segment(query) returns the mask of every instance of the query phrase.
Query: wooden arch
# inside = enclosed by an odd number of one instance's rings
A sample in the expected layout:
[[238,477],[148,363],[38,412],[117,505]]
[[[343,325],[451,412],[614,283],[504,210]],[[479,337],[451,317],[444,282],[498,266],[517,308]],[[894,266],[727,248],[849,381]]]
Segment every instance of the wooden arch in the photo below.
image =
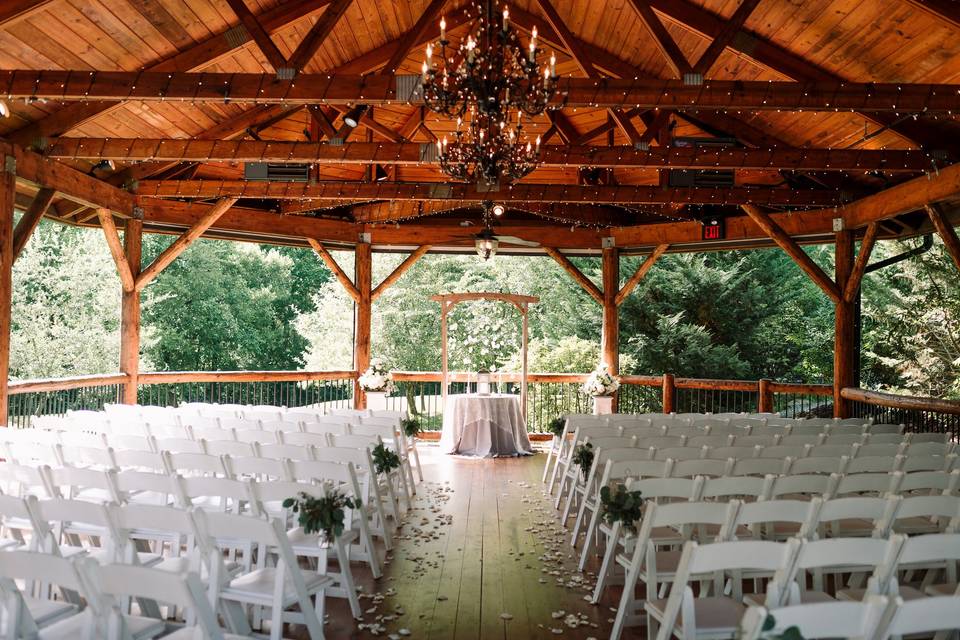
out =
[[528,313],[530,304],[539,302],[539,298],[534,296],[488,292],[466,292],[435,295],[429,298],[441,304],[442,378],[442,400],[445,407],[448,389],[448,363],[447,316],[451,309],[461,302],[477,300],[492,300],[510,303],[516,307],[521,314],[522,324],[522,344],[521,393],[521,407],[522,415],[526,418],[527,384]]

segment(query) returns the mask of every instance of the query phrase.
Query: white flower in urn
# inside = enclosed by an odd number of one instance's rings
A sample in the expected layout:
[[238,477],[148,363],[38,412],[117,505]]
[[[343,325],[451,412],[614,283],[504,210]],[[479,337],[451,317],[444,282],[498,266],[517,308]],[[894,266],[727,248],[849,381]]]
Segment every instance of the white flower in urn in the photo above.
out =
[[380,392],[391,393],[395,388],[392,374],[385,367],[383,363],[380,359],[376,358],[371,360],[370,366],[364,373],[359,376],[358,381],[360,388],[367,392]]
[[581,390],[584,394],[592,397],[605,396],[609,396],[615,393],[618,389],[620,385],[619,381],[609,373],[607,365],[602,362],[588,377]]

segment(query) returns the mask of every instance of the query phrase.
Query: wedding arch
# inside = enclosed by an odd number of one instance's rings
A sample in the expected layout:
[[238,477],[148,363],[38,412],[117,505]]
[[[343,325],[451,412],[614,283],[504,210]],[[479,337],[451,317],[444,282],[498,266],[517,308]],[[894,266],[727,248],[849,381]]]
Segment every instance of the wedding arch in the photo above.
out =
[[521,314],[522,324],[521,363],[521,407],[522,415],[526,416],[527,384],[528,313],[530,304],[539,302],[539,298],[534,296],[488,292],[464,292],[433,295],[430,299],[441,304],[442,375],[442,400],[445,406],[448,390],[448,358],[447,317],[449,312],[458,304],[465,301],[488,300],[504,302],[514,305]]

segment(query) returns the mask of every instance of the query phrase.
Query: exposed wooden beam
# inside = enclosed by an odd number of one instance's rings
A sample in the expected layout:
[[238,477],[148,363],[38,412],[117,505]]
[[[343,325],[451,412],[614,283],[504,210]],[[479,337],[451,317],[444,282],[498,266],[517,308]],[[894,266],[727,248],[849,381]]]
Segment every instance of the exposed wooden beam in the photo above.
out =
[[[552,104],[568,106],[619,107],[719,110],[736,109],[766,111],[863,111],[897,113],[924,112],[929,115],[950,114],[960,109],[960,84],[861,83],[833,81],[811,82],[777,82],[710,80],[701,85],[686,85],[676,80],[634,80],[561,77]],[[273,75],[238,73],[175,73],[104,71],[93,74],[83,71],[0,70],[0,91],[11,99],[36,98],[67,101],[107,100],[222,102],[226,96],[232,102],[306,104],[325,102],[332,105],[369,104],[408,104],[422,99],[417,96],[398,91],[398,76],[363,76],[348,74],[303,74],[294,81],[280,80]]]
[[544,252],[554,259],[584,290],[588,294],[600,305],[604,305],[604,297],[603,293],[597,285],[586,276],[564,255],[557,249],[550,247],[544,247]]
[[[548,110],[546,113],[549,120],[556,130],[565,144],[570,145],[580,137],[580,133],[566,115],[560,110]],[[542,146],[545,146],[545,141]]]
[[517,183],[495,194],[488,191],[478,191],[476,185],[461,183],[409,183],[326,181],[315,183],[278,183],[235,180],[142,180],[134,191],[144,197],[208,199],[224,197],[286,199],[323,199],[392,200],[403,199],[478,202],[496,197],[497,201],[584,202],[615,204],[639,203],[658,204],[745,204],[812,206],[835,206],[842,203],[841,195],[832,190],[806,190],[779,188],[672,188],[667,190],[658,186],[640,185],[598,185]]
[[45,187],[40,189],[16,226],[13,235],[13,261],[19,257],[33,233],[46,212],[56,194],[55,190]]
[[149,266],[142,270],[135,282],[135,290],[140,291],[170,264],[208,229],[237,202],[237,198],[225,197],[209,208],[205,215],[180,236],[157,257]]
[[108,209],[98,208],[97,216],[111,254],[116,266],[124,292],[135,291],[135,281],[115,224],[112,213]]
[[615,305],[620,306],[624,301],[647,274],[655,263],[669,248],[669,244],[662,244],[657,246],[654,250],[638,267],[634,273],[625,283],[618,292],[615,299]]
[[[234,28],[211,36],[190,47],[165,58],[146,69],[157,72],[180,72],[202,69],[219,61],[251,40],[248,33],[238,34]],[[8,137],[13,142],[20,144],[34,144],[48,136],[64,134],[90,120],[120,106],[121,102],[87,102],[66,106],[40,120],[18,130]],[[274,33],[328,5],[332,0],[288,0],[258,16],[259,21],[268,32]]]
[[16,161],[16,173],[18,177],[39,186],[54,189],[62,196],[92,207],[103,207],[128,217],[133,213],[134,199],[130,194],[58,161],[49,159],[14,145],[13,150]]
[[[119,370],[128,376],[123,389],[123,403],[136,405],[138,388],[141,317],[140,294],[134,287],[121,293],[121,317]],[[124,232],[124,257],[134,280],[139,276],[142,265],[142,241],[143,224],[141,220],[132,218],[127,220]]]
[[336,136],[336,130],[333,126],[333,121],[326,112],[320,105],[309,105],[308,111],[312,119],[316,124],[320,132],[329,139]]
[[948,253],[951,257],[958,270],[960,270],[960,239],[952,225],[949,223],[941,207],[936,204],[929,204],[926,208],[928,214],[933,224],[944,243]]
[[14,231],[14,210],[16,199],[16,176],[14,171],[15,157],[10,154],[10,145],[3,143],[0,147],[0,203],[0,414],[5,425],[8,414],[8,390],[12,321],[13,268],[14,259],[13,245]]
[[389,200],[389,201],[357,205],[350,208],[355,221],[365,223],[394,222],[438,214],[454,209],[461,205],[457,203],[452,204],[441,201]]
[[413,47],[419,42],[436,23],[438,15],[445,4],[447,0],[432,0],[420,15],[412,28],[402,36],[394,51],[380,72],[383,76],[396,74]]
[[333,0],[307,34],[290,57],[287,65],[296,72],[302,71],[314,56],[345,12],[352,0]]
[[252,38],[273,68],[278,73],[287,66],[287,59],[279,49],[259,20],[251,12],[243,0],[227,0],[228,4],[237,16],[241,24]]
[[547,21],[559,38],[563,46],[569,53],[583,74],[589,77],[595,76],[596,72],[587,53],[559,15],[550,0],[536,0]]
[[839,303],[842,299],[842,293],[836,284],[823,270],[800,246],[793,238],[789,235],[766,213],[753,205],[743,205],[742,208],[765,233],[776,242],[778,246],[794,260],[797,264],[831,299],[835,303]]
[[727,20],[708,48],[694,65],[694,72],[704,75],[711,69],[725,49],[740,31],[749,16],[759,3],[759,0],[742,0],[732,16]]
[[661,21],[653,11],[648,0],[630,0],[641,21],[646,28],[676,78],[681,78],[686,74],[691,73],[693,69],[687,59]]
[[351,298],[358,303],[360,302],[360,293],[358,289],[332,256],[323,245],[322,243],[313,238],[306,238],[310,245],[331,271]]
[[610,114],[614,121],[627,138],[632,146],[641,141],[641,136],[631,122],[629,117],[623,109],[610,109]]
[[879,223],[871,223],[867,228],[861,244],[860,250],[843,290],[843,298],[845,302],[849,303],[853,301],[861,285],[862,279],[865,273],[874,246],[879,232]]
[[376,300],[385,290],[391,286],[411,267],[424,255],[429,251],[431,245],[421,245],[415,250],[404,260],[378,285],[371,291],[371,301]]
[[[328,164],[382,164],[425,165],[425,144],[401,142],[400,134],[365,116],[359,122],[386,137],[391,137],[398,142],[392,144],[355,142],[338,145],[316,142],[237,140],[228,141],[136,138],[60,138],[52,140],[43,155],[59,160],[108,159],[124,162],[144,161],[165,162],[302,162]],[[642,150],[633,146],[545,145],[541,146],[540,163],[543,167],[585,166],[612,168],[616,167],[734,169],[766,170],[770,169],[832,171],[874,171],[920,173],[930,169],[930,158],[922,150],[811,149],[783,147],[773,148],[725,148],[661,146]],[[554,116],[562,137],[576,135],[576,131],[561,113]],[[648,136],[655,137],[657,117],[655,115]]]
[[854,229],[876,221],[883,221],[903,214],[922,209],[927,205],[950,198],[960,193],[960,164],[955,164],[939,170],[935,175],[918,177],[855,201],[841,208],[828,213],[834,217],[842,217],[846,228]]

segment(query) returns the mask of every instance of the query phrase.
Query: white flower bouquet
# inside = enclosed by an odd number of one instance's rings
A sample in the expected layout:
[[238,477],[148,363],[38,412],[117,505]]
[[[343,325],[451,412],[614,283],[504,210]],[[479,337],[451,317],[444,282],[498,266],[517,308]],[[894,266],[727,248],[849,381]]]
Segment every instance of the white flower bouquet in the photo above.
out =
[[358,381],[361,388],[366,392],[381,392],[390,393],[395,390],[392,374],[386,369],[381,360],[377,359],[373,359],[369,367],[364,373],[359,376]]
[[586,395],[593,397],[611,396],[617,391],[620,385],[619,381],[609,373],[607,365],[601,363],[589,376],[587,380],[580,389]]

